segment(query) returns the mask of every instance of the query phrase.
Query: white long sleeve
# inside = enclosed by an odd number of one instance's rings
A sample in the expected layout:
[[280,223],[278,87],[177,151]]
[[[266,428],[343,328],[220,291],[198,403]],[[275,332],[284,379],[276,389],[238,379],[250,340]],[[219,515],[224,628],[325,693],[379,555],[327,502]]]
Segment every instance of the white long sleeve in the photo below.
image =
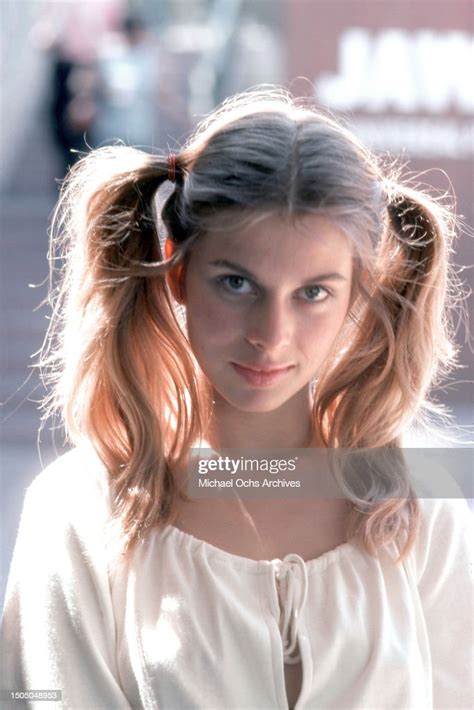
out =
[[[63,690],[63,703],[31,703],[38,710],[288,710],[284,668],[287,642],[297,639],[302,663],[303,685],[294,710],[470,710],[473,706],[473,517],[464,499],[420,499],[423,520],[415,546],[402,564],[392,564],[399,553],[393,544],[374,559],[348,541],[312,560],[256,560],[234,555],[173,526],[150,532],[127,561],[109,577],[103,527],[110,514],[107,474],[98,460],[78,448],[59,459],[39,475],[27,492],[7,589],[3,631],[2,688],[17,690]],[[287,630],[282,628],[279,601],[291,615]],[[282,574],[287,583],[277,584]]]
[[92,488],[89,481],[84,480],[84,486],[72,485],[67,470],[68,454],[60,462],[64,474],[60,476],[56,462],[36,479],[27,491],[7,587],[2,630],[2,657],[1,688],[12,690],[62,690],[62,703],[44,701],[31,703],[27,706],[44,710],[48,707],[82,710],[95,708],[102,710],[127,710],[130,706],[120,687],[115,657],[115,627],[105,560],[103,531],[101,527],[105,514],[104,497]]
[[430,514],[425,516],[416,545],[416,553],[413,558],[424,622],[429,643],[432,673],[433,705],[434,710],[443,710],[447,708],[466,709],[474,707],[474,650],[473,646],[474,632],[473,567],[472,542],[474,538],[473,516],[464,499],[436,499],[423,501],[425,510],[430,509]]

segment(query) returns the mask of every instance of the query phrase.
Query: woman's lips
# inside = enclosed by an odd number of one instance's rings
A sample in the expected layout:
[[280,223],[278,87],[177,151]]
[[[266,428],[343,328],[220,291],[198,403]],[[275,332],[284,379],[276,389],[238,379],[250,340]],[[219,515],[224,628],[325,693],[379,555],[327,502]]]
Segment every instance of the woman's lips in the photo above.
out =
[[248,368],[237,364],[238,363],[231,363],[237,373],[241,376],[250,384],[254,386],[268,386],[273,384],[286,375],[293,366],[293,365],[277,369],[266,371]]

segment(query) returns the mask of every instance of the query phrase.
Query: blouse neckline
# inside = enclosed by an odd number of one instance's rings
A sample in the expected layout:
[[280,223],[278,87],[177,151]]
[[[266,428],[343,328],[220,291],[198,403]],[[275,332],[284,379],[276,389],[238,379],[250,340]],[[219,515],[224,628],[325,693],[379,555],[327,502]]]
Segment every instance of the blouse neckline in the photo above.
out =
[[[271,560],[257,560],[228,552],[173,525],[168,524],[162,531],[181,544],[185,544],[195,550],[199,549],[204,551],[220,564],[232,565],[238,568],[254,573],[262,573],[267,571],[269,567],[274,567],[282,562],[282,558],[275,558]],[[317,571],[322,572],[330,565],[357,549],[350,540],[340,544],[328,551],[315,558],[304,561],[309,575]]]

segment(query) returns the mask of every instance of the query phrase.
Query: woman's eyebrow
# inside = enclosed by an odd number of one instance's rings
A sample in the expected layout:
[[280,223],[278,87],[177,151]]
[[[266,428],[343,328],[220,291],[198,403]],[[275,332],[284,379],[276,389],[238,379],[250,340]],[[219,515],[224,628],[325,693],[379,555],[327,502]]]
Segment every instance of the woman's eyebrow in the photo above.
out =
[[[247,269],[240,265],[226,259],[218,259],[213,261],[209,262],[209,266],[224,267],[238,271],[254,281],[258,281],[257,277]],[[313,283],[317,281],[338,280],[343,281],[347,281],[346,277],[337,272],[329,272],[316,275],[306,280],[305,283]]]

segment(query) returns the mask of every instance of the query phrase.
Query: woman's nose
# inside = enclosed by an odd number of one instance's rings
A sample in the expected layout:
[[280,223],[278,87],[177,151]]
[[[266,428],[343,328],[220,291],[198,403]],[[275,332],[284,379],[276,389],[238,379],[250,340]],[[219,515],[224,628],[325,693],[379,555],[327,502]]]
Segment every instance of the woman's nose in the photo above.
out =
[[246,333],[246,340],[255,347],[262,350],[274,350],[291,343],[292,333],[292,321],[291,316],[284,304],[274,299],[266,299],[266,300],[254,305],[251,312],[248,315]]

